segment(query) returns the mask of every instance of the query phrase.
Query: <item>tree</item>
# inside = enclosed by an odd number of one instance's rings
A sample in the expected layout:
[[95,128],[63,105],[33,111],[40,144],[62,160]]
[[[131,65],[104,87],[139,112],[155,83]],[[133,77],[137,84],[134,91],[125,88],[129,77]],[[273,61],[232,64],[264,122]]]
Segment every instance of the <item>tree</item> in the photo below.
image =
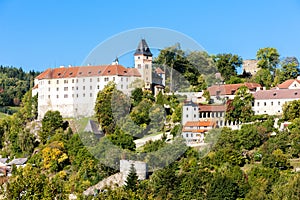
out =
[[258,63],[257,64],[259,68],[266,69],[270,71],[273,75],[274,77],[274,71],[276,67],[279,63],[280,62],[279,57],[280,56],[276,48],[268,47],[264,48],[261,48],[257,51],[256,56]]
[[47,111],[42,120],[42,129],[39,134],[41,142],[44,143],[45,143],[48,138],[54,135],[56,130],[63,127],[63,119],[59,111]]
[[137,190],[138,178],[136,171],[136,170],[133,164],[131,164],[131,166],[125,182],[125,188],[128,190],[136,191]]
[[135,88],[131,93],[131,97],[133,100],[133,106],[136,106],[142,101],[143,97],[143,92],[142,88]]
[[267,69],[262,68],[264,69],[259,69],[257,73],[252,77],[252,81],[256,83],[258,83],[263,86],[267,88],[270,88],[272,84],[272,77],[271,72]]
[[218,70],[221,74],[224,79],[224,81],[229,81],[232,76],[236,76],[237,74],[237,68],[239,68],[242,64],[242,59],[241,57],[237,55],[233,55],[230,53],[226,54],[217,54],[217,55],[213,57],[214,62]]
[[243,122],[247,122],[251,121],[253,114],[254,114],[252,108],[252,103],[254,100],[253,94],[249,93],[247,86],[241,86],[237,91],[235,96],[233,100],[228,101],[227,105],[228,104],[225,116],[226,120],[234,122],[235,121]]
[[283,120],[290,121],[295,119],[299,117],[300,115],[300,100],[295,100],[291,102],[286,102],[283,106]]
[[98,92],[96,101],[95,106],[95,115],[105,134],[112,134],[114,131],[116,123],[115,122],[111,106],[112,106],[112,97],[113,93],[116,89],[116,86],[114,82],[109,82],[104,88],[104,89]]
[[280,82],[284,82],[286,80],[291,79],[296,79],[300,72],[299,67],[299,63],[297,59],[298,58],[292,57],[288,57],[284,59],[283,59],[281,63],[280,80]]

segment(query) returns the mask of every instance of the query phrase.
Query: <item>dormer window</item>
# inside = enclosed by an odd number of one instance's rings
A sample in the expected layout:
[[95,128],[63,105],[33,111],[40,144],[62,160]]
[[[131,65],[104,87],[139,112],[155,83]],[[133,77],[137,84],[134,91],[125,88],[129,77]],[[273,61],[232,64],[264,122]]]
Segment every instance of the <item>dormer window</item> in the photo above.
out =
[[82,73],[83,72],[79,72],[80,76]]
[[127,71],[124,71],[124,73],[127,73]]
[[299,93],[296,92],[293,94],[297,95]]
[[62,73],[58,73],[58,76],[62,75],[60,74]]
[[73,73],[74,72],[70,72],[69,75],[72,75]]
[[273,93],[273,96],[276,96],[276,93]]
[[90,70],[88,73],[89,74],[91,74]]
[[108,70],[108,74],[109,73],[112,71]]
[[101,70],[99,70],[98,73],[99,75],[101,72]]

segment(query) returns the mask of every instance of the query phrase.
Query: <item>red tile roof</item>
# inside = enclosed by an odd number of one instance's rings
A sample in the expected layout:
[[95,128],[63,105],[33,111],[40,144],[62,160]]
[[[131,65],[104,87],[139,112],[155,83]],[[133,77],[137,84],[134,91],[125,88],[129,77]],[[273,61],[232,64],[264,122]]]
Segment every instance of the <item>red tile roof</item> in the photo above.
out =
[[224,105],[201,105],[200,103],[199,108],[200,113],[202,111],[207,111],[205,112],[209,111],[213,111],[217,112],[226,111],[226,106]]
[[256,101],[257,100],[261,100],[278,99],[300,99],[300,89],[287,89],[283,90],[261,90],[254,93],[253,95]]
[[111,76],[115,75],[122,76],[134,76],[139,77],[141,76],[137,69],[133,68],[125,68],[124,66],[120,65],[105,65],[103,66],[92,66],[70,67],[64,67],[60,68],[48,69],[35,78],[38,79],[55,79],[62,78],[83,77],[104,76]]
[[215,122],[211,121],[189,121],[183,126],[186,127],[200,127],[202,126],[213,127],[215,126]]
[[188,132],[199,133],[203,133],[209,131],[206,129],[183,129],[182,132]]
[[297,82],[300,84],[300,80],[294,79],[291,79],[287,80],[284,82],[276,86],[280,89],[288,89],[290,86],[291,85],[296,81]]
[[230,95],[234,94],[237,90],[239,88],[242,86],[246,86],[248,89],[253,90],[260,86],[261,89],[261,85],[256,83],[241,83],[239,84],[230,84],[218,85],[214,85],[208,88],[208,90],[211,96],[216,96],[218,91],[220,92],[219,95]]

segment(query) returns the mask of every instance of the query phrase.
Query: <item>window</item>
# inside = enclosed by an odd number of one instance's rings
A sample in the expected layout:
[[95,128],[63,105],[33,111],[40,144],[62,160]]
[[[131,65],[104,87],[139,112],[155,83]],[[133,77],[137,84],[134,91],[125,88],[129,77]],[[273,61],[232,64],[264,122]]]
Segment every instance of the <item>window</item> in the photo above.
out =
[[278,105],[280,105],[280,101],[278,101]]
[[193,137],[193,133],[191,133],[191,137]]
[[78,86],[76,86],[76,90],[78,90]]
[[57,80],[56,83],[59,84],[59,80]]
[[92,97],[92,93],[90,93],[90,97]]
[[100,86],[98,84],[97,87],[98,91],[100,88]]
[[259,106],[259,102],[257,102],[257,106]]
[[78,98],[78,94],[76,94],[76,98]]
[[49,79],[48,84],[51,84],[51,81]]
[[75,87],[74,89],[74,85],[72,88],[72,91],[74,91]]
[[64,84],[67,84],[68,82],[68,80],[64,80]]
[[148,64],[145,64],[145,69],[148,69]]
[[100,82],[100,78],[97,78],[97,82]]
[[85,79],[83,79],[83,82],[85,82]]
[[113,81],[115,81],[115,77],[113,77]]
[[128,82],[128,78],[126,78],[126,82]]
[[266,106],[266,102],[264,102],[264,106]]
[[271,102],[271,106],[273,106],[273,102]]
[[83,93],[83,97],[85,97],[85,93]]
[[64,98],[68,98],[68,94],[64,94]]
[[186,109],[188,112],[188,107]]
[[194,108],[194,111],[196,111],[196,108]]
[[140,59],[140,57],[137,58]]
[[56,91],[59,91],[59,88],[57,86]]
[[78,83],[78,79],[76,79],[76,83]]
[[188,137],[188,133],[186,133],[186,137]]
[[188,118],[188,115],[186,115],[186,118]]
[[56,98],[59,98],[59,95],[56,95]]
[[121,81],[123,81],[123,77],[122,76]]
[[48,89],[49,93],[50,91],[50,86]]
[[92,86],[90,86],[90,90],[92,90]]
[[90,82],[92,82],[92,78],[90,78]]
[[72,83],[76,82],[74,81],[76,80],[72,79]]
[[123,85],[121,85],[121,89],[123,89]]
[[68,91],[68,87],[64,87],[64,91]]
[[83,90],[85,90],[85,86],[83,86]]
[[110,78],[106,77],[104,79],[105,82],[109,81],[109,79]]
[[194,114],[194,118],[196,118],[196,114]]
[[50,99],[50,95],[48,95],[48,99]]
[[72,98],[74,98],[74,94],[72,94]]
[[141,69],[141,64],[138,64],[138,69]]

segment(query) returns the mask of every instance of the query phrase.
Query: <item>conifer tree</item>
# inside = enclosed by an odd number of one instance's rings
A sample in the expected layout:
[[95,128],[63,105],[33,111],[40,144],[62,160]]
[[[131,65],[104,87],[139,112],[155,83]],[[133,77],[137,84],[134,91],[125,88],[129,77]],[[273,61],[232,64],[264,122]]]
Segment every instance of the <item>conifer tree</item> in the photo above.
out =
[[136,171],[136,170],[133,164],[131,164],[130,170],[126,180],[125,183],[125,189],[135,191],[137,190],[138,178]]

